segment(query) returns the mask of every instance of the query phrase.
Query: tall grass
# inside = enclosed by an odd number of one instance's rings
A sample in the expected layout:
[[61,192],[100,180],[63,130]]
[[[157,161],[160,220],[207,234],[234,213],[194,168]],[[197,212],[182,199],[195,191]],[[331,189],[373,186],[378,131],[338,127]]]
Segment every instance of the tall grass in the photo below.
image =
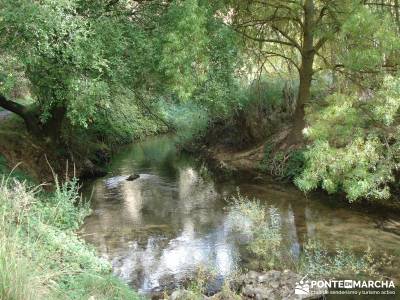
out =
[[40,187],[30,186],[13,178],[3,176],[0,180],[0,299],[5,300],[56,299],[138,299],[137,295],[126,286],[111,275],[111,269],[109,263],[97,256],[95,251],[76,235],[75,231],[81,224],[90,211],[88,204],[83,202],[79,196],[77,182],[73,180],[65,184],[57,184],[53,194],[42,194]]

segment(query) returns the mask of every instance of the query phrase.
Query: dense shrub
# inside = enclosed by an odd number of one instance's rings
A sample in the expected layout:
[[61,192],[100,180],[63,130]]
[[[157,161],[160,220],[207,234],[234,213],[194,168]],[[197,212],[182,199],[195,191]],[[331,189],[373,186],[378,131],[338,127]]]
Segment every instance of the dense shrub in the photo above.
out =
[[267,143],[269,144],[265,144],[264,151],[264,157],[260,164],[260,170],[271,175],[275,176],[277,179],[291,181],[303,172],[305,165],[304,149],[297,149],[273,152],[274,150],[274,145]]
[[337,93],[328,97],[324,106],[318,106],[310,108],[308,116],[310,125],[305,131],[305,135],[312,143],[305,153],[306,164],[305,170],[295,181],[296,185],[303,191],[308,191],[321,187],[330,193],[342,191],[346,193],[349,201],[355,201],[363,198],[374,199],[388,199],[391,195],[390,186],[394,179],[394,174],[400,166],[400,151],[398,135],[398,115],[400,104],[400,77],[386,76],[377,90],[366,92],[362,95],[354,93]]
[[169,106],[165,105],[162,107],[163,115],[169,124],[170,123],[175,128],[179,143],[185,143],[196,140],[204,136],[209,125],[210,118],[208,112],[204,108],[197,104],[192,102],[187,103],[179,105],[171,105]]

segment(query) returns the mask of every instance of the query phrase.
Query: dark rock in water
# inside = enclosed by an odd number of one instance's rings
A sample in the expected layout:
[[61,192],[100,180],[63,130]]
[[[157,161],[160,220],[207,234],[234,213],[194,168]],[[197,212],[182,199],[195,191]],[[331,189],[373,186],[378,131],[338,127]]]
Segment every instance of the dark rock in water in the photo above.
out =
[[137,179],[141,177],[140,176],[139,174],[133,174],[129,176],[126,180],[128,181],[132,181]]

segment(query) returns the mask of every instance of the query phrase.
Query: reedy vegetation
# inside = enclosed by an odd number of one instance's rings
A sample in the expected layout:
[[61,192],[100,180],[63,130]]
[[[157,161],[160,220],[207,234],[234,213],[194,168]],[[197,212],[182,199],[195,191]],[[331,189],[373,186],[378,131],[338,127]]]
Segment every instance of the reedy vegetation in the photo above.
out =
[[111,274],[111,267],[108,262],[98,257],[95,251],[81,240],[75,232],[83,222],[84,217],[90,213],[89,204],[82,202],[77,190],[77,182],[73,180],[62,185],[56,185],[55,191],[51,194],[43,194],[40,186],[31,186],[12,177],[1,176],[0,182],[0,299],[24,300],[37,299],[88,299],[92,296],[96,299],[139,299],[136,294]]
[[[307,275],[314,279],[325,280],[355,278],[366,280],[388,280],[387,274],[383,273],[383,268],[392,265],[393,257],[384,253],[373,253],[367,245],[362,252],[353,250],[338,243],[333,247],[328,247],[317,240],[310,239],[305,242],[303,250],[299,255],[292,252],[291,242],[285,234],[281,220],[281,213],[278,209],[265,203],[261,203],[258,199],[250,199],[238,193],[226,200],[229,202],[227,211],[229,223],[228,230],[242,234],[246,237],[247,249],[252,255],[251,260],[256,261],[258,265],[257,271],[282,270],[289,269],[303,276]],[[185,299],[202,299],[207,287],[207,283],[213,280],[215,274],[212,269],[200,267],[195,275],[181,295]],[[242,299],[239,293],[234,289],[238,282],[242,281],[241,277],[247,270],[238,269],[223,280],[224,284],[216,299]]]

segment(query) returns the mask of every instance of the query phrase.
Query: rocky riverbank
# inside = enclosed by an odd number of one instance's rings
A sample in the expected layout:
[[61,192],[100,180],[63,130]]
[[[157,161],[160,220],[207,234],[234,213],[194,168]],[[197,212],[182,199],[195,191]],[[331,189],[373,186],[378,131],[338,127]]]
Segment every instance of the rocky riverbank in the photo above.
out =
[[260,300],[264,299],[285,300],[301,300],[322,299],[326,291],[318,289],[310,289],[309,294],[295,294],[296,284],[302,281],[302,276],[289,270],[280,271],[272,270],[267,272],[259,272],[251,271],[235,280],[231,282],[229,291],[223,290],[211,296],[203,295],[199,295],[192,291],[183,289],[174,291],[168,298],[170,300],[190,300],[194,299],[215,300],[223,300],[252,299]]

